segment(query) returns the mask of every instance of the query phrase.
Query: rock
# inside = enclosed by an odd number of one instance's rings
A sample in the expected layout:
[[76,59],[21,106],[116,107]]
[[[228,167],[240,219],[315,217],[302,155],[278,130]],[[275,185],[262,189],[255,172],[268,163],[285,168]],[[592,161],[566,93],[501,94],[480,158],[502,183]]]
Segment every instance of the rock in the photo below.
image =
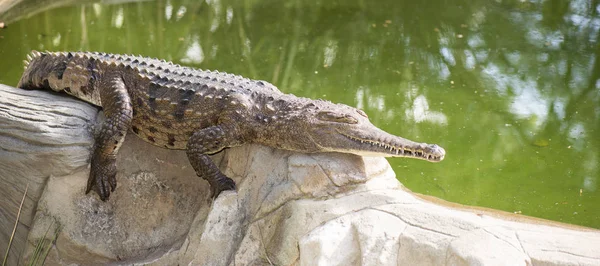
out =
[[[88,161],[97,109],[80,101],[39,91],[26,91],[0,85],[0,190],[2,205],[0,223],[4,232],[11,232],[25,185],[29,183],[29,191],[10,256],[12,266],[22,253],[25,261],[30,260],[36,241],[52,238],[53,229],[59,228],[58,238],[48,254],[46,264],[57,265],[147,264],[154,265],[534,265],[600,265],[600,231],[522,217],[516,222],[514,216],[491,210],[475,210],[423,199],[402,187],[385,159],[361,157],[348,154],[301,154],[254,145],[231,148],[213,158],[224,172],[237,182],[239,191],[222,193],[216,200],[210,201],[208,183],[196,177],[183,151],[164,150],[150,145],[132,136],[127,138],[118,157],[118,187],[108,202],[101,202],[96,194],[84,194],[88,171]],[[9,234],[2,234],[0,249],[5,248]]]
[[28,192],[21,212],[20,223],[10,250],[9,265],[16,265],[16,258],[22,253],[26,243],[28,232],[27,228],[31,228],[36,206],[45,188],[49,176],[67,176],[72,172],[86,166],[92,142],[91,133],[91,121],[95,120],[97,110],[82,102],[66,97],[61,97],[36,91],[19,90],[0,84],[0,180],[2,184],[0,188],[0,198],[1,214],[0,225],[3,233],[0,242],[0,250],[5,250],[16,219],[21,199],[28,184]]
[[[480,229],[476,229],[459,236],[452,241],[449,246],[449,255],[446,262],[451,265],[532,265],[531,260],[525,253],[515,235],[511,234],[500,227],[497,227],[492,230]],[[473,243],[479,243],[474,246]]]

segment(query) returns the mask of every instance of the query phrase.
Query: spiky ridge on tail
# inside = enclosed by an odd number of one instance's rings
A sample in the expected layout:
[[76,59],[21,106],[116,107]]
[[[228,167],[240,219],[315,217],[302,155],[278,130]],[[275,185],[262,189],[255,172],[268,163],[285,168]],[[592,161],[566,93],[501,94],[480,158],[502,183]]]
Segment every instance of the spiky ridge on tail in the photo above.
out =
[[100,106],[99,94],[95,89],[94,83],[99,71],[95,57],[88,56],[83,52],[44,52],[32,51],[24,62],[25,64],[25,70],[17,86],[18,87],[28,89],[50,89],[59,92],[64,92],[80,99],[91,103]]

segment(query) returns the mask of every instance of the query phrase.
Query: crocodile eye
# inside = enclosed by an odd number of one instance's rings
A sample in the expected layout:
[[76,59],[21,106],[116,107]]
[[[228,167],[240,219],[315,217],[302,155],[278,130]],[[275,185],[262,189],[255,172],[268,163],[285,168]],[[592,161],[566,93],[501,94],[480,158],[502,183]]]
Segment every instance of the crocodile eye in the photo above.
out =
[[368,116],[363,110],[357,109],[355,110],[362,116],[366,118],[368,118]]
[[317,114],[317,118],[320,120],[325,121],[343,123],[350,124],[354,124],[358,123],[358,120],[350,115],[346,114],[342,114],[329,111],[322,111]]

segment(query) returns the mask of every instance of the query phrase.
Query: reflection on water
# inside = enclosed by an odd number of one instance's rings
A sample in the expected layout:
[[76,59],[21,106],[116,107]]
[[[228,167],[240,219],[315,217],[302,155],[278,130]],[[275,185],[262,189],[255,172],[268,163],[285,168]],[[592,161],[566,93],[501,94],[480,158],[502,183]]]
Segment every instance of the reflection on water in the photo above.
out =
[[599,152],[600,148],[600,70],[598,36],[600,29],[600,7],[595,1],[453,1],[431,0],[427,6],[415,1],[381,0],[374,6],[359,0],[319,1],[218,0],[192,1],[167,1],[108,4],[93,3],[51,9],[38,13],[30,8],[22,8],[24,15],[14,11],[0,15],[0,21],[11,22],[8,28],[0,30],[0,56],[3,60],[0,82],[15,85],[22,70],[20,63],[30,50],[92,50],[153,56],[191,66],[230,72],[270,81],[286,92],[313,98],[323,98],[363,108],[375,124],[390,132],[415,140],[440,144],[449,152],[445,161],[435,164],[413,160],[391,159],[391,163],[403,184],[415,191],[466,204],[478,205],[550,219],[600,228]]
[[[187,64],[201,64],[204,59],[203,49],[202,48],[199,41],[199,37],[198,36],[194,36],[190,38],[193,39],[193,40],[191,44],[187,49],[184,56],[180,60],[182,63]],[[214,46],[215,48],[218,46]]]
[[407,119],[416,123],[427,122],[437,124],[441,126],[446,126],[448,121],[447,117],[444,113],[436,111],[429,110],[429,105],[427,99],[424,95],[419,95],[414,99],[412,107],[406,110]]

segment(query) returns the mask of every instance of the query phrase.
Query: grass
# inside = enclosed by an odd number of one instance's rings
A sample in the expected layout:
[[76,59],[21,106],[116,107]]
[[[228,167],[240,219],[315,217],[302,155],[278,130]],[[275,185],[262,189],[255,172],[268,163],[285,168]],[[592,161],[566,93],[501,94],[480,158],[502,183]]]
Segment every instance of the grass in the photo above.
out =
[[48,227],[43,237],[39,239],[37,243],[33,254],[30,260],[28,265],[32,266],[35,265],[43,265],[52,246],[54,245],[60,231],[60,226],[55,229],[54,235],[52,239],[47,239],[48,233],[55,223],[53,221]]
[[28,184],[27,184],[22,200],[19,207],[15,223],[13,229],[7,248],[3,261],[2,266],[4,266],[6,265],[9,253],[16,231],[20,217],[21,212],[24,201],[27,194],[28,188]]
[[[53,227],[54,223],[53,221],[48,227],[44,235],[37,243],[33,254],[28,264],[29,265],[43,265],[48,254],[53,244],[54,245],[60,231],[60,225],[55,229],[54,236],[50,239],[46,239],[51,227]],[[5,255],[3,259],[2,266],[7,265],[8,256],[10,252],[11,246],[15,235],[22,210],[23,204],[27,194],[28,190],[28,185],[27,185],[22,199],[19,207],[15,223],[7,248]]]

